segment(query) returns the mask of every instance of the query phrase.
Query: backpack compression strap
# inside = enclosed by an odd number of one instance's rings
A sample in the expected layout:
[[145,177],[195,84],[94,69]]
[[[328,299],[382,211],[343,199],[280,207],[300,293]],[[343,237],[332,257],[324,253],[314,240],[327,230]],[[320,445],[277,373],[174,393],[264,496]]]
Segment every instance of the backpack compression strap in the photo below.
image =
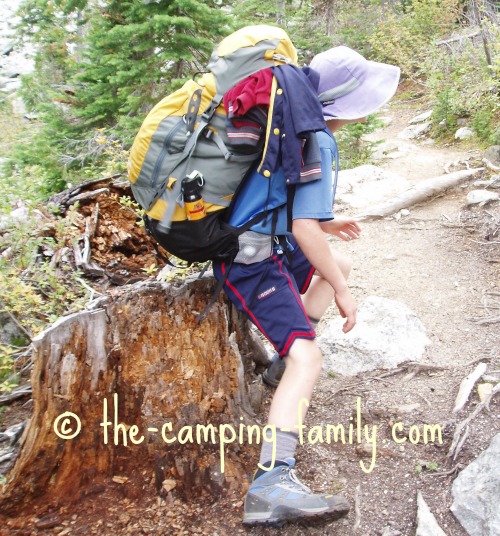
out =
[[[171,227],[174,211],[182,189],[182,179],[186,173],[189,160],[195,149],[198,141],[200,137],[205,131],[223,98],[223,95],[215,95],[207,109],[201,116],[198,126],[191,135],[187,142],[182,154],[179,164],[184,163],[181,172],[178,174],[181,179],[176,181],[173,188],[167,195],[167,207],[164,215],[159,225],[163,231],[168,233]],[[208,140],[212,140],[218,147],[226,160],[245,162],[250,162],[256,160],[260,153],[244,155],[235,155],[231,153],[222,140],[216,133],[211,130],[204,134]],[[225,206],[226,202],[228,207],[230,202],[215,196],[204,195],[204,200],[209,203]]]

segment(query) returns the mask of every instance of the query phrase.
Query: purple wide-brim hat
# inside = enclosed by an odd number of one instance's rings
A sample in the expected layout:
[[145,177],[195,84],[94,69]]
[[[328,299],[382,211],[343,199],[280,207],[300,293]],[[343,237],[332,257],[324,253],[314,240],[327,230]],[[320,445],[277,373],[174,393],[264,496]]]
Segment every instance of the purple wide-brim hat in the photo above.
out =
[[345,46],[339,46],[316,55],[311,62],[310,67],[320,74],[318,94],[323,106],[323,113],[325,120],[334,119],[359,119],[372,114],[389,101],[396,92],[400,76],[400,68],[395,66],[367,60],[357,52]]

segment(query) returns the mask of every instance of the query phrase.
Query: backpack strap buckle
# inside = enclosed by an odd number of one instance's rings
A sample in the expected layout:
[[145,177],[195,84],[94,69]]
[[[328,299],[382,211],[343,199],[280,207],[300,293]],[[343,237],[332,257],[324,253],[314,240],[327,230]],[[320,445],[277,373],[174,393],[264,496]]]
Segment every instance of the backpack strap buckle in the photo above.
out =
[[201,115],[202,120],[206,122],[208,124],[211,120],[217,109],[221,103],[223,98],[223,95],[216,94],[213,98],[209,106]]

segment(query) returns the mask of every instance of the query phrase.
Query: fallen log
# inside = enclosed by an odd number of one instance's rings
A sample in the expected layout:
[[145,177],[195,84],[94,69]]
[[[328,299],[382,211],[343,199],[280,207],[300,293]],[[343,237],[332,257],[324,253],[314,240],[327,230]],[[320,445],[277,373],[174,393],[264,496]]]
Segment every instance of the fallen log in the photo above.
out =
[[[213,499],[227,492],[244,492],[247,486],[244,453],[259,447],[240,446],[244,424],[254,424],[255,411],[261,406],[262,384],[255,374],[254,356],[264,362],[263,347],[254,337],[248,323],[221,296],[200,325],[196,323],[196,313],[201,311],[209,300],[214,287],[213,278],[205,278],[176,285],[150,281],[119,288],[96,300],[86,310],[63,318],[34,339],[32,383],[34,411],[21,439],[21,450],[0,498],[0,509],[5,515],[16,516],[23,512],[44,512],[47,508],[74,502],[87,494],[96,493],[120,482],[126,495],[134,498],[134,493],[166,494],[173,489],[176,496],[187,500],[205,494]],[[236,442],[231,431],[238,433]]]
[[455,186],[481,172],[485,168],[472,168],[474,169],[463,170],[428,179],[421,182],[393,198],[356,215],[355,218],[359,221],[363,221],[382,218],[393,214],[404,208],[408,208],[422,202],[441,194],[448,189]]

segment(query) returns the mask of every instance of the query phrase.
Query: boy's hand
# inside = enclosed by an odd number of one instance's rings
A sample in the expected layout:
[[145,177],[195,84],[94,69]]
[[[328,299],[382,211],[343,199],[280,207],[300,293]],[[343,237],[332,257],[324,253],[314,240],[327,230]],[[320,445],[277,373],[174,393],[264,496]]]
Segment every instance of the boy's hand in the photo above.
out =
[[346,318],[346,322],[344,324],[342,329],[344,333],[348,332],[355,326],[356,322],[356,315],[357,307],[356,303],[351,294],[348,288],[344,288],[346,289],[339,292],[335,292],[335,301],[340,313],[342,318]]
[[350,241],[350,240],[359,238],[361,232],[361,228],[354,218],[348,217],[341,217],[335,217],[335,219],[328,222],[328,233],[336,236],[345,241]]

